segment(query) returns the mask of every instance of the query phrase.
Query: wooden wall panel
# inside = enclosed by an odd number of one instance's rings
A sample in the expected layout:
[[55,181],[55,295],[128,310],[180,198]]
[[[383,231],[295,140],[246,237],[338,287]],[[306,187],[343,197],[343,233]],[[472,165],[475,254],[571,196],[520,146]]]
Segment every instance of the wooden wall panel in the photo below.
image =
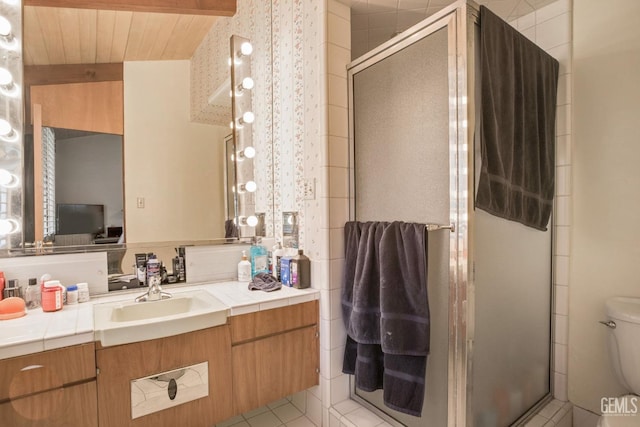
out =
[[38,104],[42,106],[42,126],[90,131],[122,135],[124,128],[123,119],[124,115],[123,106],[123,81],[113,81],[111,82],[81,83],[55,85],[31,86],[31,104]]

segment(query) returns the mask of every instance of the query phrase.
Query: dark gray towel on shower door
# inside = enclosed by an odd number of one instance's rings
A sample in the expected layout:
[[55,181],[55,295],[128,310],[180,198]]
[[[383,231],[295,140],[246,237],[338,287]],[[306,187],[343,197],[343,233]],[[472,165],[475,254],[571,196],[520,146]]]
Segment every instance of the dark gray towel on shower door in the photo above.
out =
[[559,65],[557,61],[485,7],[480,6],[481,111],[479,135],[482,153],[482,163],[475,206],[494,215],[541,230],[546,230],[553,206],[555,171],[555,126],[557,87]]
[[356,387],[366,391],[384,388],[384,403],[392,409],[416,416],[420,416],[424,399],[426,363],[429,350],[429,315],[426,280],[427,276],[426,253],[427,237],[425,224],[391,223],[364,223],[350,222],[345,225],[345,266],[342,291],[342,305],[345,324],[348,334],[343,365],[343,372],[355,375]]

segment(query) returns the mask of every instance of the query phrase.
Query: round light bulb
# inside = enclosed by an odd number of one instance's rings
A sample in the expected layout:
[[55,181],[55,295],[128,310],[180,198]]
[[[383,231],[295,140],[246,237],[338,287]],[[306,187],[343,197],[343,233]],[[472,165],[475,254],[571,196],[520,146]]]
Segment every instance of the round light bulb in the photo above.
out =
[[17,177],[8,171],[4,169],[0,169],[0,186],[2,186],[8,188],[12,188],[16,186],[17,186],[18,182]]
[[10,234],[15,232],[19,230],[19,225],[17,221],[13,219],[2,219],[4,220],[0,220],[0,236],[2,236]]
[[12,133],[13,129],[10,123],[4,119],[0,119],[0,136],[5,137],[9,136]]
[[253,181],[247,181],[249,182],[245,183],[244,187],[247,192],[255,192],[257,189],[257,184]]
[[258,218],[256,216],[252,215],[246,218],[246,220],[247,225],[253,227],[257,226],[258,222]]
[[251,54],[253,51],[253,47],[250,42],[243,42],[240,47],[240,50],[241,54],[246,56],[251,55]]
[[11,36],[12,28],[11,24],[8,19],[2,16],[0,16],[0,36],[8,37]]
[[246,147],[243,152],[245,158],[254,158],[256,153],[256,151],[254,147]]
[[255,119],[255,114],[249,111],[248,111],[243,114],[242,119],[244,123],[253,123]]
[[5,68],[0,67],[0,86],[8,86],[12,84],[13,82],[13,77],[9,71]]
[[230,129],[234,129],[234,124],[232,120],[229,125]]
[[250,90],[253,89],[254,85],[254,80],[250,77],[245,77],[242,81],[242,88],[246,90]]

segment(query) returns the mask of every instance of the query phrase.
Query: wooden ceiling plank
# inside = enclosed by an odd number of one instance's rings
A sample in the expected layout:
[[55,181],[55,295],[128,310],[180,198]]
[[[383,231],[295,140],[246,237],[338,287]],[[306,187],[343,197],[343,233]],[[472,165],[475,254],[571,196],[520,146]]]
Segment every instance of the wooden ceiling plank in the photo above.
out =
[[[183,36],[173,38],[176,40],[171,42],[172,44],[167,50],[167,54],[163,56],[163,59],[171,60],[190,59],[209,31],[217,18],[213,17],[200,17],[194,17],[186,29],[176,29],[176,33],[177,35],[179,30]],[[186,34],[190,35],[187,38]],[[168,55],[172,52],[171,56]]]
[[97,10],[82,10],[80,16],[79,23],[80,31],[81,53],[82,63],[89,64],[96,63],[97,51],[96,52],[97,40]]
[[124,60],[133,14],[133,12],[128,12],[118,11],[116,14],[116,20],[114,30],[114,34],[113,45],[111,51],[110,62],[114,63],[123,62]]
[[136,12],[134,12],[132,18],[125,56],[125,61],[133,61],[140,60],[140,55],[141,45],[144,35],[148,14]]
[[237,7],[237,0],[182,0],[178,1],[174,0],[101,0],[97,1],[81,0],[24,0],[24,4],[28,6],[43,6],[73,8],[114,10],[188,14],[218,16],[232,16],[236,13]]
[[63,48],[65,57],[65,63],[70,64],[77,64],[82,63],[80,39],[80,28],[78,24],[79,20],[79,9],[74,9],[65,8],[58,11],[60,28],[64,29],[62,33]]
[[106,63],[110,62],[114,36],[114,32],[116,17],[116,12],[109,10],[98,10],[97,14],[96,49],[97,54],[96,57],[96,63]]
[[190,34],[189,30],[192,22],[196,18],[192,15],[181,15],[173,30],[173,34],[179,34],[181,37],[173,37],[168,41],[163,53],[162,54],[161,59],[166,60],[172,60],[178,58],[182,40],[185,34]]
[[47,50],[46,45],[40,25],[38,16],[34,7],[25,7],[24,10],[24,43],[23,47],[25,64],[30,65],[41,65],[50,63]]
[[63,45],[62,33],[59,20],[59,9],[47,10],[49,8],[35,9],[39,20],[49,59],[52,63],[66,63],[65,55]]
[[146,38],[150,39],[150,49],[146,55],[146,59],[161,58],[169,40],[177,35],[174,31],[180,15],[170,14],[151,14],[150,18],[147,23],[145,34]]

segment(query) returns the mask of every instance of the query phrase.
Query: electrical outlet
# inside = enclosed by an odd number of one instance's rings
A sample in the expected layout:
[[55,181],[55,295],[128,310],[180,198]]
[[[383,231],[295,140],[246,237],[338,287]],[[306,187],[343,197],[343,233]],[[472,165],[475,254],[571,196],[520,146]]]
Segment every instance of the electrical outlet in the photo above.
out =
[[310,180],[305,179],[303,182],[303,188],[304,200],[315,200],[315,178]]
[[145,201],[144,197],[138,197],[137,200],[137,208],[144,208],[145,206]]

